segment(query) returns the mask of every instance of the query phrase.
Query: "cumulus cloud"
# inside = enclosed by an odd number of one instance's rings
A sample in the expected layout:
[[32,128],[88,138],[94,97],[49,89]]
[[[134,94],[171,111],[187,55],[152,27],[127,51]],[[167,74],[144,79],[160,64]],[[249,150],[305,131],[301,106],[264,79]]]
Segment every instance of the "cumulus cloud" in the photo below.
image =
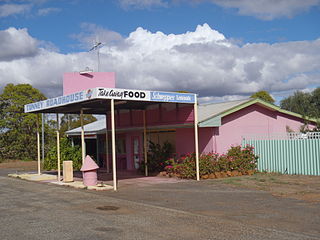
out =
[[38,50],[37,45],[37,40],[33,38],[28,34],[27,29],[23,29],[9,28],[9,29],[1,31],[0,32],[0,61],[11,61],[15,59],[19,59],[29,57],[35,56],[36,55]]
[[[165,34],[161,32],[154,33],[142,28],[138,28],[128,36],[113,44],[106,44],[100,50],[101,71],[116,71],[117,80],[116,85],[121,88],[143,89],[172,91],[183,90],[198,93],[202,101],[223,100],[231,100],[248,97],[253,93],[260,90],[267,90],[274,94],[281,92],[290,92],[320,85],[319,75],[320,63],[320,39],[312,41],[286,42],[273,44],[261,43],[250,43],[243,45],[238,45],[228,39],[221,33],[206,24],[197,27],[195,31],[187,32],[183,34]],[[97,61],[95,54],[86,52],[69,54],[62,54],[51,50],[38,47],[33,56],[12,58],[13,60],[0,62],[0,74],[2,83],[29,83],[45,92],[49,96],[55,96],[61,94],[63,72],[78,71],[86,67],[95,68]],[[25,31],[14,29],[19,34],[32,38]]]

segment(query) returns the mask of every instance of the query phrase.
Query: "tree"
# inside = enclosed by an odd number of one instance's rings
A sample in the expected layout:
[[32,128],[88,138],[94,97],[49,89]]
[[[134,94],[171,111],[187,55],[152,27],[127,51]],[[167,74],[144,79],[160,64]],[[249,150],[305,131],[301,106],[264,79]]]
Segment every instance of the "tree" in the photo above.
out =
[[[61,161],[60,163],[62,168],[63,161],[73,161],[73,169],[79,171],[82,165],[82,154],[80,146],[72,146],[70,139],[66,138],[67,137],[62,137],[60,141],[60,151]],[[56,144],[51,147],[46,156],[44,163],[44,169],[48,170],[57,169],[58,166],[57,161],[57,146]]]
[[320,119],[320,87],[316,88],[316,89],[312,91],[311,96],[311,102],[312,110],[311,115],[312,117]]
[[[280,104],[281,108],[294,112],[301,114],[304,118],[312,118],[317,120],[317,126],[318,127],[313,130],[316,131],[320,129],[320,87],[318,87],[310,93],[300,92],[302,91],[296,91],[293,95],[286,98],[281,101]],[[306,127],[309,132],[308,126],[308,122],[306,119],[306,122],[302,130],[305,131],[307,130],[305,129]]]
[[30,103],[47,99],[40,91],[27,84],[20,84],[16,85],[12,84],[7,84],[4,89],[3,92],[0,96],[0,159],[36,159],[37,153],[36,144],[36,134],[37,126],[36,122],[37,118],[36,114],[24,113],[24,105]]
[[296,91],[293,95],[281,100],[280,105],[280,107],[286,110],[297,113],[301,114],[301,115],[306,117],[309,116],[309,117],[312,115],[313,107],[310,103],[311,103],[311,94],[309,93],[305,93],[300,91]]
[[275,101],[268,92],[263,90],[264,91],[259,91],[251,95],[251,98],[258,98],[270,103],[274,103]]

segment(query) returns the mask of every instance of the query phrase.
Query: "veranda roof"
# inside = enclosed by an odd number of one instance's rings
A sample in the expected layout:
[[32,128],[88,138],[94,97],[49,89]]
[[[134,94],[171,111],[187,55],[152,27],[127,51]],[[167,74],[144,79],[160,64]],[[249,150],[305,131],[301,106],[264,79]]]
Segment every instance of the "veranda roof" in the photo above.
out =
[[136,90],[128,89],[108,88],[98,87],[74,93],[25,105],[25,112],[34,113],[61,113],[78,114],[82,109],[84,114],[105,114],[110,108],[110,100],[115,99],[115,110],[122,109],[145,109],[147,106],[156,102],[179,103],[193,104],[196,100],[196,94],[192,93],[165,92],[157,91]]

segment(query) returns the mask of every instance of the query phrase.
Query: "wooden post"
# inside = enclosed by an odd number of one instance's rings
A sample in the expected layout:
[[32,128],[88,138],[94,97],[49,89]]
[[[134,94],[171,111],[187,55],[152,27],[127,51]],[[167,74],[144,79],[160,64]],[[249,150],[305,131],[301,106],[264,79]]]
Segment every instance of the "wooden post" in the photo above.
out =
[[42,147],[41,145],[42,149],[42,164],[44,164],[44,143],[45,145],[44,136],[44,129],[45,121],[45,117],[44,113],[41,114],[42,118],[42,137],[41,135],[42,141]]
[[84,164],[85,154],[86,154],[85,149],[84,131],[83,118],[83,109],[81,109],[80,114],[81,131],[81,142],[82,158],[82,165]]
[[37,161],[38,175],[42,174],[41,173],[40,168],[40,140],[39,125],[39,114],[37,114]]
[[199,155],[198,138],[198,112],[197,95],[195,94],[194,112],[194,122],[195,140],[195,146],[196,164],[196,178],[198,182],[200,180],[199,165]]
[[106,149],[105,148],[106,152],[106,159],[107,169],[107,173],[110,173],[110,169],[109,154],[109,150],[108,146],[109,148],[108,137],[108,115],[106,112],[106,145],[105,143]]
[[147,135],[146,120],[146,110],[143,110],[143,116],[144,132],[144,155],[145,171],[145,176],[148,176],[148,167],[147,162],[148,164],[147,159]]
[[112,160],[113,178],[113,185],[114,191],[117,191],[117,184],[116,167],[116,156],[115,133],[115,126],[114,109],[114,99],[111,99],[111,125],[112,143]]
[[56,130],[57,138],[57,156],[58,172],[58,182],[62,181],[61,180],[61,176],[60,161],[60,143],[59,128],[59,115],[57,112],[56,116],[57,120],[57,132]]

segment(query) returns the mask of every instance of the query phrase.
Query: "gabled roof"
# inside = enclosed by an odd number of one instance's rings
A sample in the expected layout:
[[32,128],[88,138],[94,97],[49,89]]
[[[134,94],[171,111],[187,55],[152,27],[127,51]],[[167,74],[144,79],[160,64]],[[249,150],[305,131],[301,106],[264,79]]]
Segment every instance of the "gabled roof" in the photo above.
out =
[[[226,116],[254,104],[257,104],[268,109],[272,111],[276,111],[292,116],[303,119],[305,118],[302,115],[282,109],[280,107],[260,99],[252,98],[247,99],[228,102],[207,104],[199,106],[199,117],[199,127],[216,127],[221,126],[221,119]],[[315,122],[317,121],[314,119],[306,118],[310,121]]]
[[199,122],[202,122],[207,120],[228,110],[245,103],[252,99],[241,99],[243,100],[227,101],[229,102],[212,103],[199,105],[198,110],[198,116]]

